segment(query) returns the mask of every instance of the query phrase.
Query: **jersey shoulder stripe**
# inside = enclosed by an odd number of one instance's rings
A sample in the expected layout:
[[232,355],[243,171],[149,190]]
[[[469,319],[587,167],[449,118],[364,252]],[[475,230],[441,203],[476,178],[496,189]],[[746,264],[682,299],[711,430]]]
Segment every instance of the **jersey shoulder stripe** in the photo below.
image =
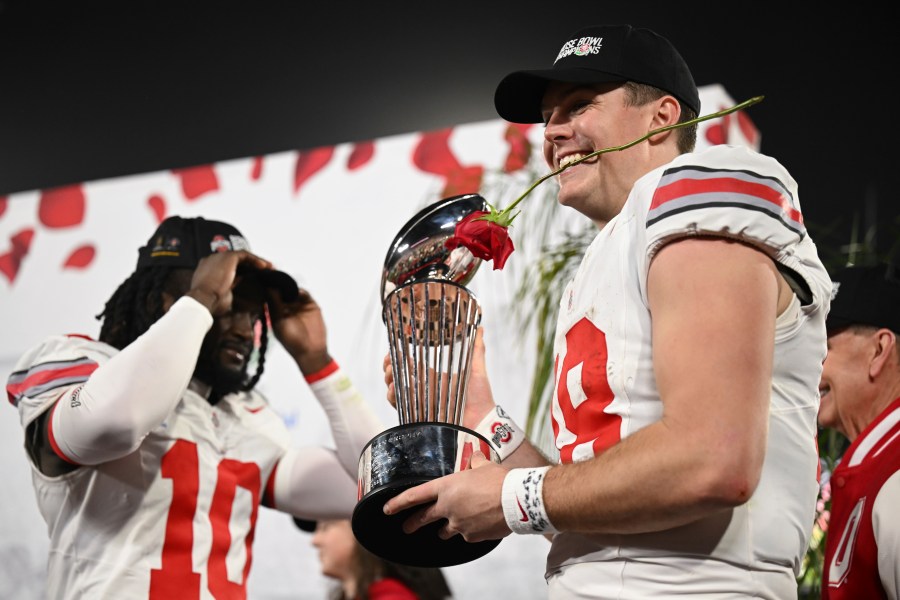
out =
[[7,394],[10,402],[16,407],[23,396],[34,397],[55,389],[85,382],[94,371],[98,368],[98,364],[90,358],[83,357],[78,359],[63,361],[52,361],[34,365],[25,370],[14,372],[9,376],[7,384]]
[[733,207],[760,212],[776,220],[801,237],[805,236],[805,227],[795,199],[786,185],[777,178],[742,169],[713,168],[695,165],[685,165],[664,170],[653,196],[647,218],[647,227],[670,216],[692,210],[722,207]]

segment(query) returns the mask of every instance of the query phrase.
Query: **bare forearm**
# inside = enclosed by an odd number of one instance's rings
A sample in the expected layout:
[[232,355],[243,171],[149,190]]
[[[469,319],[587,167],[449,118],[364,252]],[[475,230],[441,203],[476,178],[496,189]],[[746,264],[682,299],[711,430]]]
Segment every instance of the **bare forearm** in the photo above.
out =
[[[671,430],[663,421],[645,428],[591,460],[553,468],[547,473],[543,491],[543,499],[551,522],[559,530],[592,533],[629,534],[663,530],[683,525],[721,510],[741,503],[740,488],[746,484],[739,468],[732,478],[721,465],[721,455],[706,444],[685,440],[685,434]],[[753,490],[746,490],[745,501]]]
[[502,462],[503,467],[513,468],[543,466],[550,465],[551,461],[539,451],[537,447],[532,444],[530,440],[525,440],[521,445]]

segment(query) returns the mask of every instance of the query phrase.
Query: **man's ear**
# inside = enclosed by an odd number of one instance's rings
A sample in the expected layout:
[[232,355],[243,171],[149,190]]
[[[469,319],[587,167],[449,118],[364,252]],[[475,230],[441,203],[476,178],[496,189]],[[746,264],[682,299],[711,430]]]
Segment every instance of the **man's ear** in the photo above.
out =
[[[677,124],[681,115],[681,108],[677,99],[670,95],[665,95],[654,103],[656,110],[652,116],[652,120],[650,124],[650,129],[654,130]],[[651,141],[661,141],[665,139],[667,135],[671,134],[671,131],[666,131],[651,138]]]
[[891,366],[892,362],[895,358],[895,354],[897,343],[897,337],[895,333],[887,328],[882,328],[877,331],[874,336],[875,347],[872,359],[870,362],[870,371],[869,375],[873,378],[878,376],[884,368]]

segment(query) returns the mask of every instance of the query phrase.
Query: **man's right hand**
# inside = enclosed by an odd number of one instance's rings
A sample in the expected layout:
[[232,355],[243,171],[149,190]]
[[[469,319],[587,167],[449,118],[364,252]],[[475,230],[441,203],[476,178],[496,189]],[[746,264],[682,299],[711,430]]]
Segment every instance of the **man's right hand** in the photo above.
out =
[[200,260],[194,272],[189,290],[186,295],[190,296],[208,308],[212,316],[219,316],[231,310],[233,299],[232,291],[235,284],[236,274],[239,266],[262,270],[272,268],[272,263],[249,252],[241,250],[216,253],[207,256]]

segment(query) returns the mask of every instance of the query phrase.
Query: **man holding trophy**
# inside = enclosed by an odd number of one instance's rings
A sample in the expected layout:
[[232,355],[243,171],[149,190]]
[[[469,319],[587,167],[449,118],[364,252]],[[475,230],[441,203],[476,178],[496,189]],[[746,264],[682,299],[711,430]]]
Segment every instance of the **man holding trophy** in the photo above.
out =
[[[543,152],[549,168],[560,171],[558,200],[594,221],[599,229],[575,276],[561,296],[554,352],[555,387],[551,414],[560,463],[551,465],[493,403],[484,368],[480,336],[475,343],[462,425],[488,438],[509,439],[506,449],[494,447],[501,464],[475,452],[470,467],[406,489],[383,504],[385,515],[404,515],[403,530],[409,534],[434,526],[442,539],[461,537],[470,543],[501,539],[511,533],[544,535],[552,539],[546,573],[550,598],[647,598],[676,593],[692,598],[796,598],[796,575],[811,535],[817,490],[816,416],[831,284],[802,220],[795,181],[778,161],[745,148],[721,146],[693,153],[700,96],[688,67],[669,41],[649,30],[624,26],[587,27],[564,40],[551,69],[512,72],[496,88],[495,103],[501,118],[517,123],[545,123]],[[394,362],[384,363],[390,399],[400,390]],[[593,156],[596,150],[625,147]]]

